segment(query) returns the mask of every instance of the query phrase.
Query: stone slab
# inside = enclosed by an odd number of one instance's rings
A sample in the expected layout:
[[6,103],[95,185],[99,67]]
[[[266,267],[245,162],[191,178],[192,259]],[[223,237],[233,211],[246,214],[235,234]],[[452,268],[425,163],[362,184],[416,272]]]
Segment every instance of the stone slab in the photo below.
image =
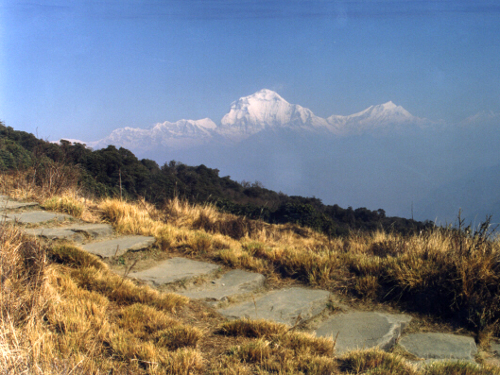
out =
[[399,345],[409,352],[420,358],[429,359],[453,359],[474,360],[474,356],[477,352],[477,348],[474,340],[472,337],[440,333],[417,333],[404,336],[399,340]]
[[374,347],[378,347],[383,350],[388,350],[394,346],[402,331],[411,321],[411,317],[407,315],[401,314],[396,315],[377,312],[366,312],[354,311],[356,312],[343,313],[334,315],[320,325],[316,332],[317,336],[329,336],[336,341],[335,352],[341,354],[354,349],[366,349]]
[[20,202],[12,200],[5,196],[0,196],[0,210],[11,209],[15,209],[27,207],[32,207],[40,205],[36,202]]
[[490,348],[491,352],[497,357],[500,357],[500,343],[491,343]]
[[185,292],[176,292],[192,299],[206,299],[219,301],[234,296],[251,292],[263,286],[264,285],[265,277],[261,274],[238,270],[232,270],[224,275],[220,278],[204,285],[201,287],[193,288]]
[[150,236],[123,236],[120,237],[103,241],[90,243],[82,246],[82,249],[99,256],[103,258],[107,258],[115,256],[119,256],[129,251],[137,251],[149,248],[151,246],[156,242],[155,238]]
[[71,216],[63,214],[44,211],[31,211],[27,212],[11,214],[5,214],[1,217],[7,221],[14,221],[25,224],[32,224],[41,223],[54,220],[62,221],[71,218]]
[[112,236],[114,232],[112,226],[108,224],[76,224],[68,226],[49,228],[26,229],[25,231],[27,234],[54,240],[59,239],[71,240],[77,242],[83,242],[86,240],[97,240]]
[[157,285],[167,284],[188,279],[195,277],[209,274],[219,269],[219,266],[211,263],[198,261],[182,258],[172,258],[162,262],[156,266],[146,270],[134,273],[131,276],[137,279]]
[[258,299],[221,309],[218,312],[230,319],[246,318],[253,319],[264,319],[286,324],[293,325],[298,321],[307,320],[319,314],[326,308],[330,295],[329,291],[307,289],[305,288],[294,287],[289,289],[284,289],[267,293]]

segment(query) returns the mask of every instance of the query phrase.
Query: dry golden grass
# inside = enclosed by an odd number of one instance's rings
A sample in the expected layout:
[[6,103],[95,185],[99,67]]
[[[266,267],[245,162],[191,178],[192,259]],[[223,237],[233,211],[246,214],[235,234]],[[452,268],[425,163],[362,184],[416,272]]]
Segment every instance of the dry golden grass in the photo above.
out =
[[255,339],[241,346],[230,349],[229,356],[233,356],[243,363],[250,363],[259,371],[264,371],[292,374],[302,373],[329,374],[335,372],[337,366],[333,356],[335,343],[329,339],[316,337],[306,333],[292,331],[287,325],[261,320],[250,320],[244,319],[223,323],[217,331],[220,335],[235,336],[243,336]]
[[403,236],[378,232],[371,234],[354,234],[346,238],[330,240],[318,233],[291,225],[271,225],[218,212],[211,205],[195,206],[173,199],[162,211],[143,201],[132,203],[108,198],[99,204],[103,219],[113,224],[120,233],[154,235],[163,249],[171,249],[191,256],[208,258],[234,268],[243,268],[271,275],[294,278],[311,285],[349,293],[369,301],[398,301],[407,309],[431,313],[446,318],[460,319],[460,323],[478,331],[488,327],[497,331],[500,318],[500,242],[477,235],[469,235],[452,230],[439,228],[419,235]]
[[63,245],[50,249],[37,242],[23,237],[16,227],[0,226],[1,281],[0,373],[19,374],[108,373],[164,373],[185,374],[192,370],[202,368],[201,354],[195,348],[202,334],[198,329],[183,324],[171,316],[170,312],[187,304],[187,298],[174,294],[164,294],[144,286],[138,286],[108,271],[106,266],[95,257],[71,246]]
[[276,335],[269,338],[270,339],[260,338],[256,339],[244,345],[230,349],[230,355],[236,357],[241,363],[253,364],[255,373],[260,373],[264,371],[272,373],[291,374],[326,374],[339,373],[337,362],[332,356],[332,351],[333,345],[331,341],[326,342],[322,345],[317,344],[317,339],[309,335],[297,333],[292,334]]
[[42,202],[41,207],[47,210],[65,213],[88,222],[97,222],[101,219],[95,212],[95,204],[93,200],[81,198],[75,191],[67,191],[62,195],[55,195]]
[[0,175],[0,191],[14,198],[23,200],[27,199],[41,202],[56,195],[61,195],[78,193],[77,182],[79,174],[78,170],[60,163],[51,162],[44,165],[38,165],[23,171],[3,172]]
[[[395,354],[372,351],[351,352],[337,359],[333,357],[334,342],[294,331],[285,326],[265,321],[236,321],[201,329],[182,321],[172,313],[191,308],[184,296],[162,293],[115,274],[99,259],[71,245],[46,246],[23,237],[15,227],[1,226],[0,231],[1,283],[0,373],[68,374],[99,373],[175,374],[208,373],[241,374],[245,373],[316,374],[496,374],[498,370],[486,366],[474,368],[469,365],[444,364],[416,371]],[[431,313],[440,318],[453,319],[455,323],[476,330],[481,340],[486,342],[499,333],[500,309],[500,240],[440,228],[424,233],[405,237],[389,233],[357,234],[330,240],[321,234],[292,225],[271,225],[221,213],[209,205],[197,206],[175,199],[159,209],[144,201],[128,202],[112,199],[97,201],[85,199],[55,169],[52,182],[49,171],[42,184],[36,184],[25,174],[0,175],[0,190],[15,198],[42,199],[45,208],[73,214],[89,221],[111,223],[119,233],[154,235],[161,249],[219,262],[230,267],[243,268],[265,273],[270,278],[293,278],[307,284],[360,297],[368,303],[390,301],[410,310]],[[212,357],[210,349],[198,349],[205,335],[219,336],[219,346],[227,345],[225,352]],[[236,339],[238,346],[231,346]]]
[[241,336],[253,338],[260,338],[275,335],[285,334],[290,328],[286,325],[265,320],[255,320],[241,319],[239,320],[235,320],[223,323],[218,330],[219,334],[230,336]]
[[415,375],[418,373],[413,366],[410,365],[405,362],[402,357],[382,351],[378,349],[371,349],[369,350],[358,350],[350,352],[344,355],[339,359],[340,367],[343,371],[354,374],[407,375]]
[[1,281],[0,300],[0,317],[1,321],[0,336],[0,369],[6,372],[19,373],[30,370],[33,356],[40,350],[41,342],[36,342],[43,331],[40,327],[42,317],[46,308],[45,304],[48,291],[46,274],[47,268],[45,249],[36,242],[26,240],[16,228],[0,226],[0,277]]

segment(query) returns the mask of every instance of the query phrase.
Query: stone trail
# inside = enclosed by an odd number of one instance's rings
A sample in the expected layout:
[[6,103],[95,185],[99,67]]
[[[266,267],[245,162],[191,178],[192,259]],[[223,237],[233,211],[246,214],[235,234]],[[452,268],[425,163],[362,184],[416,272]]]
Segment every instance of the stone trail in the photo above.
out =
[[220,267],[214,264],[192,260],[184,258],[172,258],[162,262],[153,268],[152,268],[139,272],[134,272],[131,276],[137,279],[159,286],[209,274],[217,271]]
[[499,357],[500,357],[500,343],[492,343],[490,346],[490,348],[491,352],[495,354]]
[[73,224],[73,225],[58,227],[42,227],[31,229],[26,229],[27,234],[52,240],[71,240],[79,243],[94,240],[101,240],[110,237],[114,235],[114,231],[111,225],[107,224]]
[[178,293],[193,299],[200,299],[220,301],[227,300],[232,297],[252,292],[264,286],[265,278],[262,274],[255,273],[239,270],[232,270],[223,275],[221,278],[214,280],[200,287],[194,287],[187,291]]
[[320,325],[316,331],[316,335],[331,337],[336,340],[336,353],[341,354],[348,351],[356,349],[366,349],[379,346],[378,347],[384,350],[388,350],[392,348],[401,335],[402,331],[411,322],[411,317],[403,314],[396,315],[376,312],[367,312],[353,311],[353,312],[337,314],[332,316]]
[[35,202],[20,202],[13,200],[12,200],[8,197],[4,195],[0,195],[0,210],[4,210],[15,209],[30,207],[35,207],[39,206],[39,204]]
[[417,333],[410,334],[401,338],[399,345],[410,353],[420,358],[427,359],[455,359],[473,361],[474,357],[477,352],[477,347],[472,337],[458,335],[439,333]]
[[331,294],[327,291],[295,287],[294,288],[284,289],[269,292],[258,298],[226,308],[217,311],[230,319],[244,318],[255,319],[264,319],[287,324],[292,326],[303,321],[314,317],[321,313],[327,306]]
[[72,219],[72,217],[68,215],[44,211],[27,211],[29,212],[6,214],[2,214],[2,218],[6,221],[15,221],[24,224],[37,224],[50,221],[62,221]]
[[[366,312],[351,310],[338,314],[327,309],[332,297],[328,291],[298,287],[266,291],[264,275],[240,270],[233,270],[223,273],[220,265],[183,258],[172,258],[161,262],[150,268],[139,272],[133,272],[130,276],[138,280],[149,283],[156,287],[176,283],[179,289],[179,283],[189,286],[175,292],[191,298],[202,300],[216,307],[218,312],[229,319],[243,318],[272,320],[292,326],[308,320],[316,327],[314,331],[317,335],[336,339],[336,355],[341,354],[352,349],[378,347],[384,350],[388,350],[398,343],[404,350],[424,360],[438,360],[451,359],[473,361],[478,349],[471,337],[436,333],[405,334],[404,330],[411,320],[410,316],[403,314],[389,314],[381,312]],[[39,205],[34,202],[18,202],[0,194],[0,210],[1,224],[12,220],[21,225],[37,225],[37,228],[23,228],[27,234],[46,238],[52,240],[72,240],[84,250],[104,258],[111,258],[122,255],[129,251],[139,251],[147,249],[155,243],[154,237],[140,236],[117,236],[110,224],[90,224],[63,214],[49,212],[36,209]],[[492,344],[491,351],[500,357],[500,344]],[[74,223],[70,225],[58,226],[52,224],[69,221]],[[204,282],[200,285],[190,283],[193,279]]]
[[116,256],[120,256],[124,254],[128,251],[138,251],[150,248],[156,241],[155,237],[147,236],[135,236],[129,235],[97,242],[93,242],[83,245],[82,249],[99,256],[103,258],[110,258]]

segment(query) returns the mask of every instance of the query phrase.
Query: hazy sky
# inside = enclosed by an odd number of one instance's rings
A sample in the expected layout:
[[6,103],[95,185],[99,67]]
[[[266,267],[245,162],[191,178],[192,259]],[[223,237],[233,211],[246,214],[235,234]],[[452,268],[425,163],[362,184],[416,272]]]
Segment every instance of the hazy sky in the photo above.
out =
[[263,88],[273,89],[290,102],[310,108],[318,116],[347,115],[390,100],[418,116],[455,122],[483,110],[500,112],[500,1],[424,1],[402,0],[333,1],[325,0],[297,1],[242,0],[91,0],[0,0],[0,120],[16,129],[36,132],[44,139],[75,138],[89,141],[102,138],[115,128],[127,126],[147,128],[158,122],[209,117],[217,123],[228,110],[231,102]]

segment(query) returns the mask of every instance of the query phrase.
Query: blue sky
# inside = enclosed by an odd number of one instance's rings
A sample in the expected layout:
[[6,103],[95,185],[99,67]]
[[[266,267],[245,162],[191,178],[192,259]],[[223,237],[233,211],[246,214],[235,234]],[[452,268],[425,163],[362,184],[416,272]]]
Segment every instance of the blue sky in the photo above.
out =
[[454,123],[483,110],[500,111],[500,4],[496,1],[423,1],[401,0],[340,1],[188,0],[46,1],[0,0],[0,120],[17,129],[36,133],[44,139],[74,138],[89,141],[102,138],[116,128],[127,126],[146,128],[158,122],[209,117],[217,123],[228,110],[231,102],[264,88],[273,89],[290,102],[310,108],[318,116],[347,115],[390,100],[404,107],[414,115]]

